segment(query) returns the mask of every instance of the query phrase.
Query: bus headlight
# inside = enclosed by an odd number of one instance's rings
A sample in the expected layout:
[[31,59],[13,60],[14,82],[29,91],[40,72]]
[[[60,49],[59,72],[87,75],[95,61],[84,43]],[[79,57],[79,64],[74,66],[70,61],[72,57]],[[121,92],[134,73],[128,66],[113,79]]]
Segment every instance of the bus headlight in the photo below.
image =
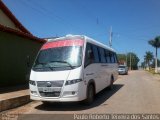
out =
[[65,85],[69,85],[77,83],[82,81],[82,79],[76,79],[72,80],[67,80],[65,84]]
[[34,87],[36,85],[35,81],[29,80],[29,84],[33,85]]

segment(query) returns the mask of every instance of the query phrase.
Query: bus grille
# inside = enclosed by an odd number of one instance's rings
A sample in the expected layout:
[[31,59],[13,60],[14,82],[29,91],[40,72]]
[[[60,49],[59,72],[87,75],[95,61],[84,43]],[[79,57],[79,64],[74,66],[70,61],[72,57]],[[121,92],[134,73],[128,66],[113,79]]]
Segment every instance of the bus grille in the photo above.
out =
[[42,97],[59,97],[61,92],[60,91],[52,92],[41,92],[43,91],[39,92]]
[[41,97],[59,97],[61,92],[61,89],[63,85],[64,81],[63,80],[61,81],[37,81],[37,85],[39,93]]
[[50,88],[51,87],[62,87],[64,82],[63,80],[60,81],[37,81],[37,86],[40,87],[49,87],[47,86],[48,82],[52,83],[51,84]]

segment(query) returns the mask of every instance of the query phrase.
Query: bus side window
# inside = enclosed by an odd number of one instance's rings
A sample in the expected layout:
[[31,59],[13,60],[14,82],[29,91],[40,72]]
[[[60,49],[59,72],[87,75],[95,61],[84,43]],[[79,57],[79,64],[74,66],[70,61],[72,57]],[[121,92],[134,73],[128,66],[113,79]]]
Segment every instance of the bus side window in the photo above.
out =
[[94,57],[93,52],[91,46],[91,44],[87,43],[86,47],[85,58],[85,65],[84,63],[85,67],[90,64],[94,62]]
[[98,50],[99,48],[100,57],[101,63],[106,63],[105,54],[105,53],[104,49],[99,47]]
[[107,63],[111,63],[110,52],[107,50],[105,50],[105,56]]
[[115,63],[115,60],[113,52],[110,52],[111,59],[111,63]]
[[114,55],[115,63],[118,63],[117,56],[115,52]]
[[99,63],[100,60],[98,59],[100,59],[99,56],[98,50],[97,46],[93,45],[92,46],[94,57],[94,61],[95,63]]

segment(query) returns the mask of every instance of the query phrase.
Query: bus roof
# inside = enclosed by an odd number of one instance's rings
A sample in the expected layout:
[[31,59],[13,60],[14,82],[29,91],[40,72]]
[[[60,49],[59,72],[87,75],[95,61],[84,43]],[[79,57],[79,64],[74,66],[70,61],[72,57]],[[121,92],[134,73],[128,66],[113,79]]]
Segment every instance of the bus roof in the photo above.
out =
[[112,48],[111,48],[108,46],[93,39],[89,37],[85,36],[86,40],[91,43],[104,48],[114,52],[116,51]]
[[104,48],[114,52],[116,51],[112,48],[111,48],[108,46],[93,39],[84,35],[69,35],[71,34],[64,36],[65,37],[51,38],[47,39],[48,42],[51,42],[61,40],[72,39],[70,40],[76,39],[80,39],[85,40],[85,41],[93,44]]

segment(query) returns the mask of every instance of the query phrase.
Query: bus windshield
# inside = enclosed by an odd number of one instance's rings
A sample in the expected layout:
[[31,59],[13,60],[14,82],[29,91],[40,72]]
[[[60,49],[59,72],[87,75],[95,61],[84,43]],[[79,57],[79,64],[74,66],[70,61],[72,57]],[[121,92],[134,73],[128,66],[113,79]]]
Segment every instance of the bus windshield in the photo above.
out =
[[44,45],[40,51],[35,62],[33,66],[33,70],[38,71],[47,71],[62,70],[66,70],[73,69],[77,67],[81,66],[82,62],[82,46],[76,43],[73,44],[73,40],[71,45],[69,42],[72,42],[70,41],[62,44],[57,42],[51,42],[53,43],[49,45],[49,44]]

